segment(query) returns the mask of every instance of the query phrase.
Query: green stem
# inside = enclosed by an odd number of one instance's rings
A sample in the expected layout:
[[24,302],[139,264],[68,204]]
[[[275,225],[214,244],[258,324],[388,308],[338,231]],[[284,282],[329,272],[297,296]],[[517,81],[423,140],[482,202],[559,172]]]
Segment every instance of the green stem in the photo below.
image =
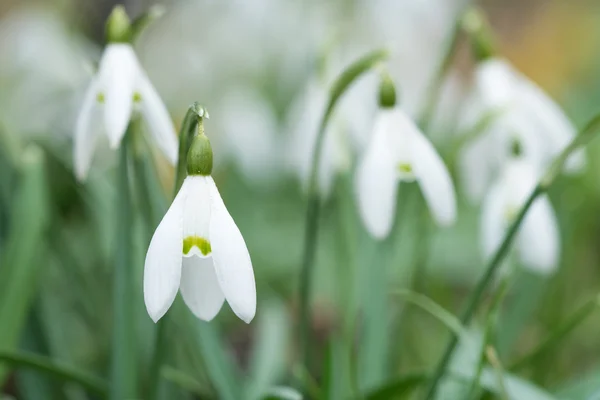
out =
[[362,74],[387,57],[388,53],[384,50],[379,50],[368,54],[349,66],[338,78],[333,84],[327,106],[320,123],[311,164],[311,170],[308,191],[308,199],[304,239],[304,247],[300,278],[299,302],[300,306],[300,329],[302,364],[307,366],[310,343],[310,331],[309,326],[310,316],[309,305],[318,229],[320,208],[320,201],[317,180],[319,167],[326,127],[330,117],[339,99],[353,82]]
[[[571,154],[580,147],[587,144],[600,130],[600,114],[597,114],[559,155],[551,165],[549,169],[535,188],[521,209],[517,217],[509,228],[501,245],[496,252],[487,267],[484,274],[478,283],[467,302],[467,306],[461,317],[462,324],[466,326],[470,323],[487,287],[490,283],[495,273],[509,250],[513,240],[526,214],[536,199],[545,192],[553,183]],[[446,348],[441,360],[434,373],[425,397],[429,400],[434,398],[439,382],[445,371],[458,341],[458,337],[454,335]]]
[[[521,209],[517,217],[508,230],[501,245],[488,265],[483,276],[479,281],[469,298],[466,308],[461,317],[461,325],[468,326],[481,300],[486,289],[509,250],[513,240],[526,214],[529,210],[533,203],[545,190],[544,186],[538,185],[530,195],[525,204]],[[438,366],[435,371],[426,395],[425,399],[433,399],[437,390],[437,386],[446,369],[455,348],[458,343],[458,336],[453,335],[451,340],[446,349]]]
[[556,329],[537,347],[531,352],[510,365],[508,369],[514,371],[520,370],[521,369],[537,359],[551,349],[583,322],[600,306],[600,297],[596,296],[589,300],[580,308],[566,321]]
[[14,366],[28,368],[43,372],[62,380],[77,383],[86,389],[99,395],[105,397],[107,393],[107,384],[99,378],[89,374],[81,372],[81,368],[77,368],[60,364],[46,357],[33,354],[0,351],[0,362]]
[[132,264],[132,237],[133,233],[132,224],[132,210],[129,175],[130,148],[133,132],[137,125],[136,121],[132,121],[121,143],[118,177],[117,230],[116,234],[117,242],[114,274],[113,323],[113,333],[110,398],[116,400],[128,398],[138,398],[137,393],[136,371],[137,367],[136,351],[135,318],[133,296],[135,284],[134,271]]
[[[188,109],[179,132],[179,148],[178,163],[176,167],[175,183],[173,193],[173,198],[176,196],[183,183],[184,180],[187,175],[186,166],[187,155],[191,141],[196,132],[200,107],[198,103],[193,103]],[[150,385],[148,393],[148,399],[153,400],[157,398],[159,390],[160,380],[160,373],[165,352],[167,337],[167,326],[170,318],[168,314],[157,322],[156,333],[154,345],[154,351],[150,367],[149,380]],[[152,225],[156,226],[159,221]]]

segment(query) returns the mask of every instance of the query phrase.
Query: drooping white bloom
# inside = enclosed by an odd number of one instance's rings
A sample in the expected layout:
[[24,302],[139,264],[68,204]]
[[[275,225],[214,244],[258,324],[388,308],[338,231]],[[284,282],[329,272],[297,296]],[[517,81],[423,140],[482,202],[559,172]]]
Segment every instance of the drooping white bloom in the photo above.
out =
[[[466,193],[472,201],[479,201],[502,165],[501,161],[511,154],[498,154],[498,142],[509,140],[516,133],[526,136],[531,149],[536,155],[531,161],[539,168],[543,168],[567,146],[576,134],[576,129],[558,105],[533,82],[518,72],[506,60],[491,58],[480,63],[477,67],[473,91],[468,101],[462,125],[464,129],[470,129],[484,118],[489,117],[487,129],[482,132],[462,150],[460,169],[466,189]],[[585,163],[584,152],[578,151],[568,159],[565,170],[572,172],[581,169]]]
[[229,116],[219,122],[215,130],[219,134],[214,137],[220,139],[213,147],[217,150],[221,146],[225,157],[220,156],[236,164],[246,179],[255,183],[266,183],[272,181],[281,171],[280,164],[282,160],[279,158],[281,154],[277,133],[278,128],[277,121],[274,111],[269,103],[256,89],[248,87],[236,87],[225,92],[218,105],[218,114]]
[[[308,185],[312,166],[312,161],[315,150],[320,120],[325,109],[327,98],[327,91],[315,81],[311,81],[301,95],[291,107],[288,124],[288,129],[291,133],[288,148],[288,158],[291,169],[297,174],[304,188]],[[342,122],[335,114],[326,128],[318,173],[318,186],[321,194],[326,198],[331,191],[336,174],[348,169],[350,165],[348,144],[342,131],[343,127]]]
[[237,226],[227,210],[211,176],[190,175],[185,180],[179,192],[154,234],[146,256],[144,275],[144,297],[147,310],[151,318],[156,322],[166,313],[180,290],[186,304],[198,318],[209,321],[215,317],[226,299],[236,315],[247,323],[253,319],[256,309],[256,293],[254,277],[251,261],[245,242]]
[[[539,177],[538,168],[524,157],[509,159],[496,182],[492,185],[483,202],[481,224],[482,246],[483,252],[486,257],[491,257],[499,247],[505,235],[506,231],[534,189]],[[536,199],[525,217],[515,239],[515,249],[521,263],[525,266],[540,273],[548,274],[553,272],[557,267],[559,255],[559,234],[555,214],[548,199],[545,195]]]
[[441,225],[448,225],[454,223],[456,216],[456,202],[454,190],[450,175],[441,158],[433,146],[413,122],[402,110],[395,108],[382,108],[376,118],[370,143],[364,157],[360,163],[356,175],[356,189],[361,217],[369,232],[377,238],[383,238],[388,235],[392,227],[394,219],[398,186],[399,181],[417,181],[435,221]]
[[[106,134],[112,148],[118,147],[125,133],[134,109],[140,110],[157,144],[171,163],[175,164],[177,160],[177,139],[171,119],[165,106],[140,65],[131,45],[126,43],[109,43],[104,51],[97,75],[93,77],[85,95],[75,128],[74,162],[76,174],[79,179],[85,179],[91,163],[96,140],[102,133]],[[99,122],[94,119],[98,111],[103,115]]]

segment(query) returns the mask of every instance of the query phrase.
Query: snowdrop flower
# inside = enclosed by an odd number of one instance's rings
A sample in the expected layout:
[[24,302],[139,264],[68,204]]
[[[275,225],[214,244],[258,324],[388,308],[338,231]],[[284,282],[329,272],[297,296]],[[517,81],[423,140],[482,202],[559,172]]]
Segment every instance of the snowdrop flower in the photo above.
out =
[[[134,110],[139,110],[146,120],[149,128],[157,144],[171,163],[176,164],[178,147],[175,131],[167,110],[140,64],[129,41],[131,34],[130,22],[122,7],[115,7],[107,25],[108,43],[102,56],[97,74],[93,77],[85,95],[75,128],[74,163],[77,177],[81,180],[85,179],[90,166],[96,141],[101,133],[106,133],[112,148],[118,148],[125,133]],[[101,121],[95,121],[96,113],[100,111],[103,117]]]
[[456,217],[456,202],[454,190],[450,175],[441,158],[433,146],[410,118],[400,109],[396,107],[395,90],[390,78],[385,77],[382,82],[380,94],[380,102],[381,108],[376,118],[370,143],[364,157],[360,163],[356,175],[356,189],[360,214],[368,231],[376,238],[385,238],[391,231],[395,213],[398,182],[417,181],[432,214],[437,223],[444,225],[452,224]]
[[253,270],[249,253],[242,235],[225,206],[211,175],[212,169],[212,149],[208,139],[204,134],[201,116],[199,122],[199,134],[194,138],[188,154],[187,165],[188,175],[169,209],[153,235],[146,257],[144,273],[144,299],[149,316],[156,322],[165,314],[180,290],[186,304],[198,318],[208,321],[216,317],[225,299],[239,318],[248,323],[253,319],[256,309],[256,292]]
[[217,127],[220,140],[218,145],[213,139],[214,148],[218,150],[220,144],[227,158],[237,165],[240,171],[248,181],[259,183],[271,183],[281,170],[280,165],[281,161],[279,148],[277,119],[271,106],[263,96],[255,89],[248,87],[237,87],[227,91],[218,104],[219,115],[229,115]]
[[[291,107],[288,124],[288,131],[291,132],[290,141],[288,150],[290,166],[297,174],[305,188],[308,184],[321,116],[327,103],[327,92],[324,87],[315,80],[311,80],[302,94]],[[343,121],[336,112],[332,117],[330,124],[326,129],[320,162],[318,181],[319,190],[324,198],[328,197],[332,190],[334,180],[337,174],[350,169],[350,148],[344,130]]]
[[[539,177],[539,169],[526,158],[518,156],[508,161],[505,165],[497,181],[493,184],[483,202],[481,224],[482,246],[484,255],[489,258],[493,255],[500,245],[508,228],[534,189]],[[546,195],[536,200],[526,215],[515,240],[516,254],[524,266],[540,273],[547,274],[554,272],[557,267],[560,243],[556,219],[553,209]]]
[[[497,150],[495,143],[499,140],[510,140],[510,136],[516,131],[529,137],[529,142],[537,154],[534,162],[540,168],[544,168],[569,144],[576,134],[576,129],[557,104],[534,83],[519,73],[505,60],[492,57],[481,62],[477,67],[473,92],[469,101],[463,125],[471,127],[487,116],[491,119],[488,127],[466,146],[461,156],[461,173],[465,182],[467,195],[473,201],[479,201],[489,185],[490,180],[501,167],[495,154]],[[584,152],[580,150],[572,155],[567,162],[566,167],[567,172],[574,172],[582,169],[585,163]],[[504,139],[497,137],[504,135]]]

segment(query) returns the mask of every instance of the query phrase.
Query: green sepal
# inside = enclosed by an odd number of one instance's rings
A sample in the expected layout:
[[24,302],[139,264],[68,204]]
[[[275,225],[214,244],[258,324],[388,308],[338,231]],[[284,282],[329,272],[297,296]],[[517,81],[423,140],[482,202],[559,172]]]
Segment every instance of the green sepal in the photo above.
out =
[[469,38],[474,55],[477,61],[481,62],[494,57],[496,53],[494,41],[491,29],[481,10],[474,8],[470,8],[464,15],[461,22],[462,28]]
[[[195,175],[208,176],[212,174],[213,160],[213,154],[211,144],[207,136],[203,134],[200,134],[194,137],[190,146],[187,157],[187,171],[188,175]],[[202,124],[201,119],[199,122],[199,131]]]
[[380,107],[385,108],[391,108],[395,107],[397,98],[396,91],[392,78],[386,72],[381,78],[379,89],[379,103]]
[[126,12],[125,8],[121,5],[116,5],[107,20],[105,29],[106,39],[106,43],[130,43],[132,39],[132,27],[130,19]]

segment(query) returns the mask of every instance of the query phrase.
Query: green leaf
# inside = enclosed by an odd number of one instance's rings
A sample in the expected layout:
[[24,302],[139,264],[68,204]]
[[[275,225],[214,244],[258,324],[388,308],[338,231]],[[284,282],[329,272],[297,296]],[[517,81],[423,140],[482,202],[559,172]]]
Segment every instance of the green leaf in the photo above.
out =
[[54,361],[48,358],[28,353],[20,353],[0,351],[0,363],[8,364],[16,367],[33,369],[39,372],[45,373],[55,378],[68,382],[76,383],[88,390],[104,397],[107,393],[107,383],[92,375],[82,372],[80,368],[65,365]]
[[113,290],[113,325],[110,398],[116,400],[131,398],[137,398],[137,341],[135,329],[136,325],[133,298],[135,283],[133,259],[133,215],[134,211],[132,207],[129,177],[129,163],[131,158],[130,149],[132,137],[132,130],[136,129],[137,124],[132,121],[121,144],[118,174],[117,194],[118,198],[117,207],[117,219],[115,237],[117,241],[116,254],[113,273],[114,277]]
[[269,388],[273,386],[280,377],[285,369],[286,359],[286,350],[288,346],[289,338],[289,320],[282,305],[277,303],[263,305],[258,320],[257,343],[254,344],[251,362],[250,375],[246,391],[246,398],[251,400],[263,398]]
[[368,393],[364,397],[365,400],[383,400],[402,399],[407,398],[411,394],[420,386],[426,382],[429,377],[426,373],[416,373],[404,375],[397,379]]
[[[31,146],[24,152],[22,179],[17,190],[13,204],[10,234],[1,257],[0,274],[0,328],[0,351],[11,351],[16,348],[26,322],[30,307],[37,292],[37,286],[40,275],[43,271],[43,260],[45,252],[45,246],[44,235],[49,225],[49,211],[44,164],[44,156],[39,148]],[[4,367],[0,369],[0,384],[6,377],[7,369]]]
[[457,336],[464,336],[466,332],[459,319],[451,313],[426,296],[409,290],[400,290],[395,293],[403,299],[417,306],[425,311],[442,323]]

